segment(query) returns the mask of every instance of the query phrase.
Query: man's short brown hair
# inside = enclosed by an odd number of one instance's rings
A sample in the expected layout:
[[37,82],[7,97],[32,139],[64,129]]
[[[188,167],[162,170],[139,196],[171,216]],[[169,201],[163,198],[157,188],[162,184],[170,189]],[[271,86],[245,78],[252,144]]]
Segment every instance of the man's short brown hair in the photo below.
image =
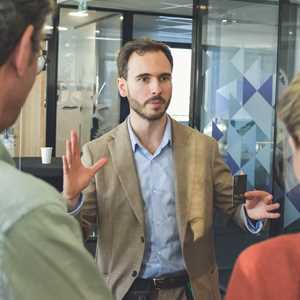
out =
[[53,10],[53,4],[52,0],[0,0],[0,66],[6,62],[11,52],[16,46],[23,33],[30,24],[34,27],[33,42],[33,51],[37,52],[39,48],[40,34],[47,15]]
[[117,60],[118,70],[118,74],[120,78],[127,79],[128,71],[128,62],[130,57],[133,53],[137,53],[138,55],[142,55],[149,52],[156,52],[160,51],[164,53],[171,65],[172,70],[173,68],[173,58],[169,47],[165,44],[147,39],[140,39],[128,42],[120,49]]

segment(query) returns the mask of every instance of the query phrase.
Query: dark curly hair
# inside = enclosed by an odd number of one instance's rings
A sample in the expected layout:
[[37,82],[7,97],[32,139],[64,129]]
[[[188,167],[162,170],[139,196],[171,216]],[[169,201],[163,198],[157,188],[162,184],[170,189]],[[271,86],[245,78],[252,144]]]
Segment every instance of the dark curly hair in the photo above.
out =
[[39,48],[40,34],[47,15],[55,8],[52,0],[0,0],[0,65],[4,64],[11,52],[16,46],[23,33],[30,24],[34,27],[33,41],[33,51],[37,52]]

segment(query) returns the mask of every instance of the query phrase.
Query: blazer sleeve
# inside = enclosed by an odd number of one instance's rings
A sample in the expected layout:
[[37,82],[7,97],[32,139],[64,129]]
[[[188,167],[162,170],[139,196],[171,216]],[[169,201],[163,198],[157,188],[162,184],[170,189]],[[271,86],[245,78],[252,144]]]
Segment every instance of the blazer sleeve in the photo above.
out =
[[[92,178],[88,186],[82,191],[84,204],[83,204],[79,214],[79,218],[80,224],[82,228],[84,237],[87,238],[91,231],[93,226],[97,224],[97,193],[96,189],[95,178]],[[94,164],[92,154],[87,144],[83,146],[82,153],[82,163],[86,166],[90,166]]]
[[245,223],[241,216],[242,205],[235,205],[233,199],[233,179],[230,170],[226,164],[225,164],[224,160],[219,152],[217,141],[213,141],[212,149],[213,157],[212,161],[214,188],[214,206],[222,210],[226,215],[235,220],[235,221],[240,227],[245,228]]

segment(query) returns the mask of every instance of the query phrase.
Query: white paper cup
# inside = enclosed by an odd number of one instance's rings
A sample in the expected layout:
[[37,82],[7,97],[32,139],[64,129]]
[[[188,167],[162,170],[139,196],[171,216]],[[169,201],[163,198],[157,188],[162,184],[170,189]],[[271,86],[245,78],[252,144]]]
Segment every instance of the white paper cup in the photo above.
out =
[[43,164],[49,164],[51,163],[52,151],[52,147],[41,147],[41,159]]

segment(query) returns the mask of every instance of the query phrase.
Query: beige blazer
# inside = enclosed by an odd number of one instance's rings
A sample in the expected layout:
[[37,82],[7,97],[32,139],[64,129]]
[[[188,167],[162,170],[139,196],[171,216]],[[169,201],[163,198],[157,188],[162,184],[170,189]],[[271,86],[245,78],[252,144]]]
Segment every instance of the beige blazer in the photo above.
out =
[[[84,192],[85,202],[80,215],[81,222],[85,232],[89,229],[91,224],[98,224],[98,232],[99,236],[96,256],[99,269],[103,274],[107,284],[117,299],[122,299],[135,279],[140,270],[144,253],[144,208],[126,121],[107,134],[83,146],[83,162],[87,165],[91,165],[103,156],[108,158],[108,163],[96,175],[94,179]],[[187,270],[190,277],[195,298],[200,300],[219,300],[218,275],[215,257],[213,231],[213,208],[218,207],[242,225],[240,218],[240,207],[234,207],[232,199],[232,178],[228,168],[219,154],[217,142],[193,129],[182,125],[172,120],[173,151],[176,175],[176,214],[182,250]]]

